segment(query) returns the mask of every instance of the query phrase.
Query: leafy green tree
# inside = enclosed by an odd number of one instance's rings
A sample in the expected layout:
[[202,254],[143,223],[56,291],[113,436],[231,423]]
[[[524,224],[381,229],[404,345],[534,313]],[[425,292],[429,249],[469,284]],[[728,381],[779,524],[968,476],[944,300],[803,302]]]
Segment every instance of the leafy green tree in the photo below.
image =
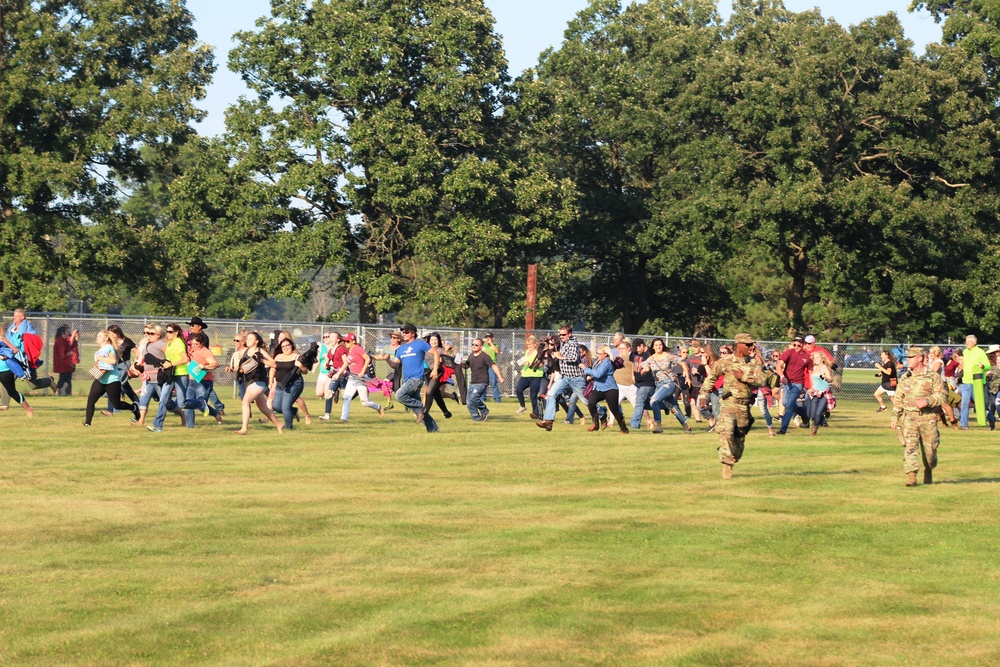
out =
[[128,253],[121,246],[121,237],[132,234],[129,221],[117,215],[119,179],[144,180],[150,167],[141,157],[141,147],[151,146],[166,154],[193,134],[189,123],[204,115],[192,104],[201,97],[213,71],[211,50],[197,41],[191,16],[181,0],[151,0],[144,2],[109,0],[0,0],[0,271],[6,281],[0,307],[64,308],[66,296],[97,296],[99,302],[115,292],[113,284],[120,280]]
[[[954,287],[963,283],[983,232],[983,210],[991,207],[989,189],[978,190],[994,178],[990,148],[996,137],[984,106],[983,87],[959,54],[938,50],[930,60],[916,60],[894,14],[870,20],[847,30],[813,12],[793,13],[773,2],[740,2],[734,9],[725,46],[700,71],[701,105],[696,107],[706,138],[688,148],[689,159],[677,173],[698,174],[686,200],[701,211],[716,210],[731,244],[724,270],[734,264],[745,285],[730,285],[730,295],[747,306],[774,296],[749,294],[746,278],[754,266],[761,275],[778,271],[785,281],[783,296],[788,326],[871,336],[907,330],[907,321],[926,332],[934,312],[955,295]],[[947,249],[948,261],[937,261],[939,249]]]
[[431,309],[440,323],[468,323],[483,317],[495,322],[506,316],[512,294],[507,269],[521,255],[510,251],[523,241],[526,217],[518,209],[519,197],[529,197],[530,184],[519,189],[520,167],[504,153],[509,145],[504,110],[511,100],[504,56],[489,13],[481,2],[364,0],[322,1],[276,0],[270,17],[259,20],[257,31],[240,33],[229,63],[257,95],[228,110],[226,141],[237,168],[260,185],[262,197],[291,203],[304,226],[325,224],[336,228],[337,243],[323,260],[330,266],[342,266],[341,284],[357,292],[362,322],[411,304],[416,311]]
[[992,0],[913,0],[908,9],[912,11],[928,10],[936,22],[942,24],[942,40],[944,44],[961,46],[971,55],[981,56],[987,75],[994,86],[1000,81],[1000,4]]
[[563,281],[544,285],[552,299],[548,317],[600,327],[614,325],[637,332],[649,318],[683,323],[689,327],[719,308],[718,290],[703,289],[715,282],[704,268],[702,238],[695,235],[663,252],[662,240],[676,230],[673,212],[650,208],[664,156],[689,140],[689,131],[678,116],[677,96],[693,81],[696,63],[719,44],[715,4],[698,0],[658,0],[623,8],[619,0],[593,0],[569,25],[561,48],[543,53],[534,81],[525,86],[521,105],[535,109],[533,154],[553,178],[571,178],[578,198],[579,215],[559,232],[558,245],[550,249],[546,276]]

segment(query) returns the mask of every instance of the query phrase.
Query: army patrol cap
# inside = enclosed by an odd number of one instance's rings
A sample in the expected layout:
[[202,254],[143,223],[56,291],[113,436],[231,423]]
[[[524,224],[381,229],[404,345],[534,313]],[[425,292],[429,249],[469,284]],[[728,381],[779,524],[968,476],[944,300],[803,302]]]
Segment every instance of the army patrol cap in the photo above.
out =
[[906,354],[906,358],[911,358],[919,356],[925,356],[924,348],[912,346],[907,349]]
[[735,336],[734,341],[737,344],[748,344],[746,345],[755,344],[756,340],[749,334],[747,333],[740,333]]

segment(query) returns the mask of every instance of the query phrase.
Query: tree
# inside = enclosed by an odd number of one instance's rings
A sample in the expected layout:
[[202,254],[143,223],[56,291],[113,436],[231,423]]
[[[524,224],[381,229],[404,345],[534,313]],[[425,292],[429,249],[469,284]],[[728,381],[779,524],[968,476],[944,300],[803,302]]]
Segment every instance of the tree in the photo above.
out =
[[106,0],[0,0],[0,273],[5,277],[5,291],[0,294],[1,307],[64,308],[66,295],[109,293],[123,270],[125,254],[108,233],[94,230],[105,222],[123,232],[129,224],[117,216],[116,179],[144,180],[150,166],[142,160],[141,147],[151,146],[166,154],[193,135],[189,123],[203,115],[192,103],[202,97],[213,70],[211,49],[197,42],[191,16],[181,0],[118,1]]
[[942,23],[942,39],[944,44],[960,46],[970,54],[981,57],[986,74],[995,87],[1000,81],[1000,4],[991,0],[913,0],[908,8],[911,12],[925,9],[930,12],[936,23]]
[[719,41],[714,4],[697,0],[656,1],[624,7],[618,0],[593,0],[569,25],[561,48],[543,53],[535,79],[525,86],[521,105],[534,108],[532,152],[553,178],[570,178],[577,192],[579,215],[561,231],[542,277],[558,278],[558,283],[548,282],[553,302],[549,313],[554,318],[596,326],[617,325],[629,331],[639,330],[648,319],[690,328],[710,312],[718,313],[717,291],[702,288],[714,282],[703,267],[701,238],[691,237],[693,243],[672,245],[673,258],[661,251],[660,242],[674,228],[673,216],[664,207],[656,211],[650,206],[664,156],[689,140],[689,129],[684,127],[676,102],[696,72],[694,64],[711,52]]
[[[727,45],[702,67],[698,86],[703,93],[698,111],[706,138],[693,146],[683,172],[705,176],[687,197],[691,205],[706,211],[721,204],[720,217],[729,221],[730,265],[762,273],[776,269],[785,278],[784,301],[790,329],[814,328],[871,336],[906,329],[905,321],[923,328],[934,321],[932,313],[955,294],[955,286],[963,282],[982,235],[982,206],[989,208],[993,166],[989,151],[996,135],[985,111],[982,82],[951,53],[927,61],[915,59],[894,15],[881,16],[846,30],[815,12],[791,13],[778,2],[738,2],[730,21]],[[753,295],[733,284],[731,295],[752,301]],[[947,247],[949,261],[939,261],[933,248]],[[947,220],[964,234],[949,237]],[[918,253],[921,242],[929,249]]]
[[520,243],[517,201],[518,165],[507,158],[505,109],[511,100],[504,56],[488,11],[480,1],[421,0],[407,4],[383,0],[315,1],[279,0],[272,3],[272,16],[258,21],[258,31],[240,33],[229,63],[256,93],[256,99],[244,99],[228,112],[226,141],[237,167],[271,193],[272,200],[288,199],[304,220],[337,226],[340,243],[324,261],[340,267],[343,287],[357,291],[362,321],[412,305],[413,310],[432,309],[439,323],[501,321],[509,309],[508,262],[520,255],[510,251]]

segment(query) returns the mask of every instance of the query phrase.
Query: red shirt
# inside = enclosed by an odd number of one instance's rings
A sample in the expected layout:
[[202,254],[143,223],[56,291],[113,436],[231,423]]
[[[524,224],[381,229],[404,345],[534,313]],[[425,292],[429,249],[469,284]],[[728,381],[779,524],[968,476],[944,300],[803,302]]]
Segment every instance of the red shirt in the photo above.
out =
[[53,372],[58,373],[74,373],[76,365],[79,361],[78,342],[74,341],[71,343],[69,339],[60,336],[55,340],[53,350]]
[[343,357],[347,352],[346,346],[342,344],[338,344],[336,348],[328,352],[328,359],[330,362],[330,372],[335,372],[339,371],[343,364]]
[[364,360],[365,352],[363,348],[360,345],[356,344],[349,349],[351,350],[344,352],[348,355],[350,373],[360,376],[364,375],[367,365]]
[[805,379],[807,372],[811,367],[811,360],[809,354],[800,348],[798,349],[793,348],[785,351],[782,355],[780,360],[785,364],[784,373],[790,383],[801,384],[805,385]]

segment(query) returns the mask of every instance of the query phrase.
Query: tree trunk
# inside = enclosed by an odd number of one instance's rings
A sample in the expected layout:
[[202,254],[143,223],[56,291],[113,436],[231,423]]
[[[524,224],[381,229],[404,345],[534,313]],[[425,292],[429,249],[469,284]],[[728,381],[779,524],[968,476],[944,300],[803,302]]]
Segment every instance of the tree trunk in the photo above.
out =
[[803,326],[802,312],[804,307],[805,301],[806,278],[808,267],[808,259],[804,249],[799,249],[785,263],[786,269],[790,275],[791,282],[786,294],[786,310],[790,324],[795,331],[800,331]]
[[377,314],[374,309],[374,306],[368,301],[366,290],[362,289],[359,290],[359,320],[361,324],[373,324],[377,323]]

